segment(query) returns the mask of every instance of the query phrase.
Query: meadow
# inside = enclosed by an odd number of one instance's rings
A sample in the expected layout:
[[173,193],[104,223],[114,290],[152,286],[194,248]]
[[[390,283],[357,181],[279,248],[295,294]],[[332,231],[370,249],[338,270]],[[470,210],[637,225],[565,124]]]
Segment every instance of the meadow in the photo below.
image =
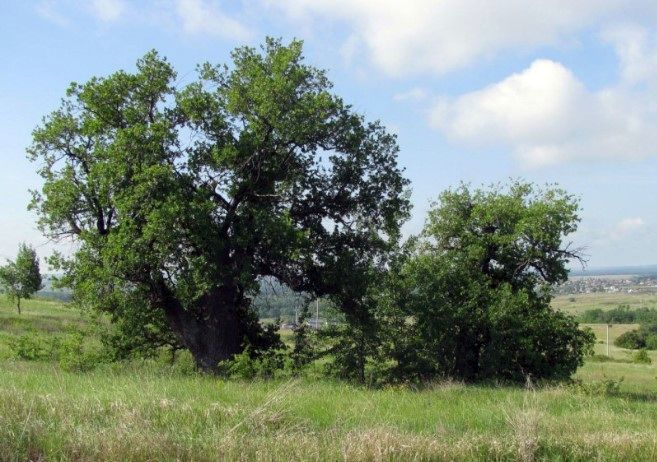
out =
[[581,314],[588,310],[595,309],[601,309],[605,310],[615,308],[621,305],[628,305],[631,309],[646,308],[652,308],[657,309],[657,294],[633,293],[595,293],[568,295],[560,295],[554,298],[551,305],[556,309],[575,315]]
[[[0,299],[0,460],[365,460],[657,460],[657,355],[652,354],[653,364],[633,364],[627,351],[610,346],[610,358],[593,357],[578,371],[572,384],[531,384],[521,387],[497,384],[469,385],[451,381],[437,382],[419,390],[405,387],[365,388],[326,379],[313,380],[309,378],[244,381],[224,380],[195,373],[184,354],[172,365],[166,359],[103,364],[88,372],[68,372],[52,361],[28,361],[15,359],[11,346],[24,333],[36,332],[45,337],[63,336],[72,329],[87,329],[89,321],[81,314],[57,301],[28,300],[20,317],[4,299]],[[605,353],[603,326],[593,326],[599,341],[596,345],[598,356]],[[631,326],[614,326],[610,333],[612,339]]]

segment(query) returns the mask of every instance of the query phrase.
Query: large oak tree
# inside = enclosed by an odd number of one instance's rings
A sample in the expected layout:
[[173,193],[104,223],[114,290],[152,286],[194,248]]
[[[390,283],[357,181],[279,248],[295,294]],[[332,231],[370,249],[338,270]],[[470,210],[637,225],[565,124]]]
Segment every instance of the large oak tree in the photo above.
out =
[[73,257],[58,260],[79,301],[110,313],[116,321],[139,319],[147,339],[151,329],[167,329],[181,345],[190,350],[200,368],[213,371],[217,363],[243,350],[246,344],[264,346],[265,336],[249,305],[260,277],[273,277],[297,291],[333,297],[347,313],[360,309],[357,300],[368,272],[380,262],[398,237],[400,223],[408,216],[407,184],[396,162],[398,148],[395,138],[377,122],[370,123],[334,94],[324,72],[304,63],[300,41],[286,45],[270,38],[260,51],[247,47],[233,51],[231,66],[205,64],[199,67],[198,79],[182,87],[169,62],[151,51],[138,61],[136,73],[119,71],[109,76],[70,86],[60,108],[45,118],[34,134],[29,153],[44,180],[42,191],[34,191],[33,205],[44,233],[54,238],[72,237],[78,245]]

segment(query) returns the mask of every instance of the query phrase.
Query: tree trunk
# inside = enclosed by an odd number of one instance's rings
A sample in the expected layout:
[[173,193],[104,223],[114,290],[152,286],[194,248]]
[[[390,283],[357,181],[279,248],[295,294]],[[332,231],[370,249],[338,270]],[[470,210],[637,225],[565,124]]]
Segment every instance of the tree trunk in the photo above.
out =
[[245,317],[245,305],[246,301],[233,290],[221,287],[202,297],[191,310],[186,310],[168,289],[166,295],[161,301],[170,325],[183,344],[192,354],[198,368],[207,372],[217,372],[219,362],[230,359],[243,350],[247,325]]
[[19,298],[18,296],[17,301],[17,305],[18,315],[21,315],[20,296]]

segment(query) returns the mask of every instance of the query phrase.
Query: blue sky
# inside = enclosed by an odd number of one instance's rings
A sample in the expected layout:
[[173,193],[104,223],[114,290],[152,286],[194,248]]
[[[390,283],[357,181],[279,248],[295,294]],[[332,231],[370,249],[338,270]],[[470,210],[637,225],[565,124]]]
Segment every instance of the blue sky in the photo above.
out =
[[193,79],[197,62],[227,62],[231,48],[245,44],[258,45],[266,35],[304,39],[308,62],[327,69],[338,93],[370,119],[379,119],[400,138],[400,161],[412,183],[414,212],[404,231],[411,234],[420,230],[429,202],[444,189],[464,181],[477,185],[522,178],[540,183],[555,182],[582,198],[582,222],[574,243],[586,246],[592,267],[657,263],[657,15],[655,0],[496,0],[231,0],[88,0],[3,1],[3,26],[0,30],[0,160],[0,257],[13,257],[20,240],[33,244],[43,257],[56,247],[66,251],[67,244],[51,244],[35,229],[35,217],[27,211],[28,189],[38,187],[39,181],[25,155],[31,131],[44,115],[56,108],[69,82],[107,74],[121,68],[131,71],[137,58],[154,47],[175,65],[181,85]]

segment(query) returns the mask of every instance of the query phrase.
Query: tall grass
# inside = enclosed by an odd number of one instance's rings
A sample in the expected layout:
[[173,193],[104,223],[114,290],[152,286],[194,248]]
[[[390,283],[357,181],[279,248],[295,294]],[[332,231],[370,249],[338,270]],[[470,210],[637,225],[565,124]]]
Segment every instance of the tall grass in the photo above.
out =
[[[200,460],[352,460],[357,461],[416,460],[657,460],[657,369],[651,365],[608,362],[588,363],[576,374],[582,386],[565,385],[537,387],[474,386],[455,382],[440,382],[419,391],[403,388],[368,389],[333,381],[304,379],[240,382],[199,375],[186,366],[190,358],[183,356],[174,366],[156,360],[103,365],[87,373],[64,372],[56,363],[15,360],[8,354],[0,359],[0,461],[46,460]],[[20,317],[0,304],[0,334],[10,338],[38,325],[46,327],[44,335],[59,335],[69,323],[86,323],[82,315],[59,305],[35,301]],[[620,386],[608,387],[594,385],[621,380]]]
[[418,391],[397,388],[372,390],[329,381],[311,382],[305,380],[250,382],[225,381],[194,374],[184,374],[152,363],[112,366],[82,374],[63,372],[52,364],[6,361],[0,371],[0,460],[463,460],[515,460],[556,459],[653,460],[657,457],[657,397],[650,394],[609,396],[583,393],[570,386],[558,386],[529,389],[449,384]]

